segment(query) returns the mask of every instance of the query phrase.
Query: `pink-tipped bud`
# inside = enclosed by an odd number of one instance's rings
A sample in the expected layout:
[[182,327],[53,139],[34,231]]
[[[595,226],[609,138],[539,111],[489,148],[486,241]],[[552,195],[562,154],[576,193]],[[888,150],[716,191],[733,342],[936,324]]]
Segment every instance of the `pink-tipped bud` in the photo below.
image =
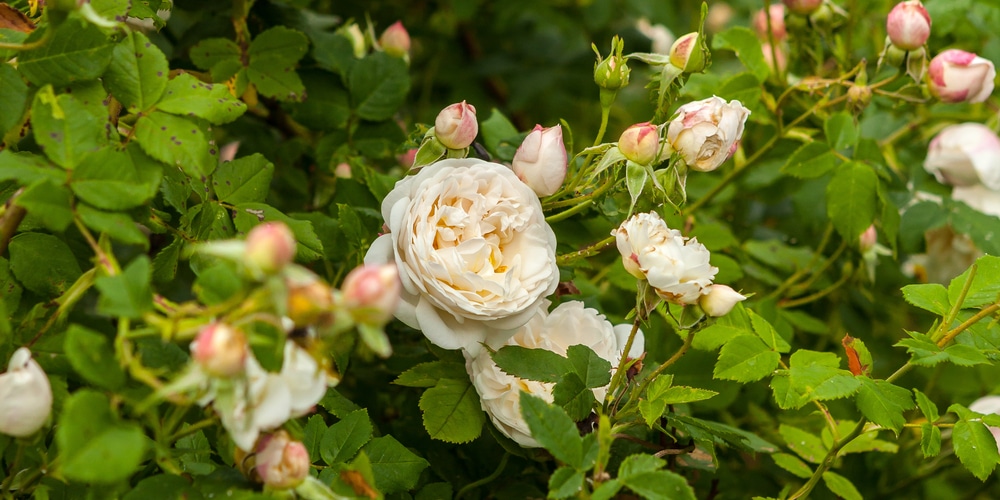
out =
[[715,317],[723,316],[727,314],[734,308],[736,304],[746,299],[747,297],[737,292],[727,285],[713,284],[708,287],[708,293],[699,297],[699,304],[702,309],[708,316]]
[[688,73],[702,71],[705,66],[705,58],[701,47],[700,38],[698,32],[693,32],[685,35],[676,40],[671,47],[669,54],[670,62],[672,65]]
[[27,437],[32,435],[44,426],[50,415],[53,401],[50,383],[47,376],[38,363],[32,359],[29,349],[22,347],[15,351],[9,362],[6,373],[0,374],[0,433],[16,437]]
[[381,35],[379,39],[379,43],[384,51],[388,54],[398,57],[404,57],[408,55],[411,44],[410,36],[401,21],[397,21],[386,29]]
[[784,6],[793,13],[801,15],[808,15],[814,13],[823,4],[823,0],[783,0]]
[[539,196],[549,196],[558,191],[565,179],[568,159],[560,124],[546,129],[538,125],[528,134],[514,155],[512,162],[512,168],[515,174],[524,182]]
[[781,45],[777,45],[772,49],[772,45],[765,42],[761,44],[762,53],[765,62],[772,72],[776,71],[782,73],[784,73],[787,67],[787,57],[784,50]]
[[886,27],[891,43],[899,49],[910,51],[922,47],[926,42],[930,34],[931,26],[931,19],[927,11],[919,0],[909,0],[898,3],[888,14]]
[[762,9],[756,13],[753,19],[753,27],[760,39],[768,40],[768,18],[770,18],[770,27],[771,37],[775,42],[780,41],[785,39],[787,35],[784,18],[784,5],[779,3],[777,4],[771,4],[767,11]]
[[352,169],[349,163],[340,163],[335,167],[334,172],[334,176],[337,178],[349,179],[352,178]]
[[470,146],[478,134],[478,125],[475,107],[464,101],[447,106],[437,116],[435,122],[435,134],[438,140],[446,147],[450,149],[463,149]]
[[417,148],[409,148],[405,153],[401,154],[396,157],[398,163],[401,168],[407,169],[411,168],[414,164],[418,150]]
[[248,350],[247,338],[243,332],[221,323],[213,323],[202,328],[190,346],[192,357],[208,374],[220,377],[230,377],[242,373]]
[[993,63],[973,53],[955,49],[951,49],[942,52],[932,59],[929,66],[929,90],[941,101],[950,103],[965,102],[976,103],[985,101],[993,92],[996,75],[996,71]]
[[622,154],[629,160],[642,165],[648,165],[655,161],[660,145],[660,139],[657,126],[647,122],[635,124],[631,126],[622,133],[618,143],[618,147]]
[[356,320],[362,323],[380,325],[384,324],[391,319],[399,303],[402,288],[396,266],[392,264],[384,265],[365,265],[357,267],[348,274],[341,288],[345,303]]
[[288,489],[296,487],[303,482],[308,475],[311,464],[311,460],[305,447],[301,442],[292,440],[286,431],[280,430],[272,434],[264,437],[257,443],[256,470],[259,476],[266,486],[275,489]]
[[874,225],[870,225],[859,237],[859,246],[861,251],[865,252],[875,247],[877,243],[877,232]]
[[280,271],[293,260],[296,252],[296,242],[293,234],[286,224],[279,222],[265,222],[253,228],[247,235],[244,258],[244,262],[254,273],[273,274]]

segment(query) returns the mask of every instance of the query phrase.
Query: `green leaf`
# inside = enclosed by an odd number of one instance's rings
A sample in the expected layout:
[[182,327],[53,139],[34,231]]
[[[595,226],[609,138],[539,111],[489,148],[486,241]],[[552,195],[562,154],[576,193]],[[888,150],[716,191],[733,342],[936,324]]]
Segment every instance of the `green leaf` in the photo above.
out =
[[827,143],[819,141],[813,141],[800,146],[788,159],[781,169],[782,173],[801,179],[808,179],[820,177],[836,168],[839,162],[833,151]]
[[584,484],[585,476],[584,471],[579,471],[571,467],[561,466],[551,476],[549,480],[548,487],[549,491],[548,498],[560,499],[569,497],[575,494],[581,490]]
[[296,256],[297,260],[309,262],[321,258],[323,254],[323,247],[310,221],[291,218],[273,207],[262,203],[240,203],[235,208],[233,221],[238,231],[245,233],[260,223],[268,221],[280,221],[286,224],[292,231],[298,244]]
[[940,417],[939,411],[937,405],[932,402],[925,394],[918,390],[914,389],[913,391],[916,397],[916,401],[919,408],[922,413],[927,420],[932,423],[937,421]]
[[983,422],[963,419],[957,422],[952,431],[952,439],[955,452],[962,464],[980,480],[985,481],[993,471],[1000,459],[995,438]]
[[771,324],[764,318],[751,310],[747,309],[747,313],[755,332],[764,342],[769,348],[780,353],[788,353],[791,347],[787,339],[783,338]]
[[639,401],[639,410],[647,426],[653,429],[655,421],[656,423],[666,410],[666,402],[661,399],[643,399]]
[[692,344],[696,349],[705,350],[714,350],[734,338],[741,335],[754,335],[750,321],[745,308],[742,304],[738,304],[729,314],[718,318],[711,324],[702,330],[695,336]]
[[[92,80],[101,76],[111,59],[114,46],[100,28],[85,21],[76,14],[72,14],[56,28],[51,40],[35,49],[24,51],[18,55],[18,70],[30,81],[38,87],[48,84],[59,85],[85,80]],[[41,38],[43,30],[37,30],[25,41],[29,43]]]
[[220,164],[213,176],[213,184],[216,195],[220,201],[232,204],[252,202],[262,203],[267,196],[274,171],[274,165],[259,153]]
[[841,150],[856,146],[859,136],[859,131],[851,114],[842,111],[831,115],[824,123],[824,131],[834,150]]
[[806,464],[798,458],[793,455],[784,453],[775,453],[770,456],[779,467],[800,478],[809,478],[813,473],[812,469]]
[[643,498],[651,500],[697,500],[694,491],[683,476],[667,470],[658,470],[631,475],[619,479],[624,485]]
[[366,410],[362,409],[351,412],[343,417],[340,421],[332,425],[323,433],[320,445],[320,456],[327,465],[346,462],[356,455],[359,450],[371,440],[373,429]]
[[838,399],[852,395],[860,389],[861,382],[849,371],[840,369],[840,359],[836,354],[802,350],[797,350],[790,358],[789,380],[791,384],[791,388],[803,396],[804,401]]
[[133,260],[121,273],[115,276],[103,276],[96,279],[95,285],[101,294],[98,304],[98,312],[110,316],[120,316],[132,318],[139,318],[145,312],[152,308],[152,293],[150,287],[150,259],[143,254]]
[[321,415],[315,414],[309,417],[303,429],[303,437],[302,441],[307,450],[309,456],[313,461],[322,456],[322,440],[328,428]]
[[51,86],[45,86],[36,93],[31,112],[31,120],[35,138],[45,155],[55,163],[67,169],[75,168],[86,154],[96,150],[107,142],[104,133],[105,120],[90,113],[80,101],[70,94],[55,95]]
[[856,398],[856,405],[863,415],[873,422],[887,428],[891,429],[898,434],[906,422],[903,416],[904,411],[912,409],[915,405],[909,391],[883,380],[873,380],[863,375],[858,377],[862,384]]
[[370,459],[372,471],[375,477],[376,486],[381,493],[388,494],[411,489],[415,486],[420,476],[421,471],[429,465],[427,461],[411,452],[391,436],[383,436],[371,440],[363,449]]
[[357,62],[352,68],[347,79],[347,85],[350,95],[352,107],[361,118],[373,121],[389,120],[404,101],[409,90],[410,83],[407,64],[400,58],[391,56],[383,52],[376,52]]
[[431,438],[452,443],[464,443],[472,441],[480,435],[486,417],[480,404],[479,395],[467,376],[460,379],[442,379],[433,387],[426,390],[420,398],[419,406],[423,413],[423,423]]
[[160,111],[154,111],[137,119],[134,129],[135,136],[143,150],[151,157],[168,165],[180,168],[189,177],[195,180],[200,180],[213,172],[217,164],[217,152],[215,147],[210,145],[208,135],[201,125],[191,120],[179,117]]
[[161,99],[156,104],[156,109],[172,114],[184,116],[196,116],[216,125],[232,122],[246,111],[246,105],[241,101],[233,97],[226,85],[222,84],[207,84],[186,73],[181,73],[167,83]]
[[807,461],[811,463],[818,464],[822,461],[829,450],[827,448],[819,437],[812,433],[787,424],[781,424],[779,428],[779,432],[786,443],[787,447]]
[[[23,289],[19,283],[15,280],[10,268],[9,262],[0,255],[0,304],[8,311],[16,311],[22,295]],[[0,324],[0,335],[5,335],[4,329]],[[0,316],[0,321],[8,317],[6,314]]]
[[684,386],[673,386],[664,391],[657,399],[662,401],[667,404],[682,404],[706,400],[716,396],[718,393],[714,391],[703,389]]
[[161,165],[150,158],[135,144],[130,144],[124,152],[111,147],[106,147],[84,157],[73,173],[70,186],[76,196],[89,204],[101,209],[114,211],[125,210],[143,205],[157,194],[163,177]]
[[342,86],[339,78],[328,72],[320,70],[306,70],[299,73],[306,90],[306,99],[302,102],[285,103],[285,107],[289,109],[293,119],[309,129],[325,131],[331,131],[345,128],[351,115],[348,91]]
[[31,214],[39,219],[46,227],[55,231],[64,231],[73,220],[71,204],[72,195],[66,187],[46,179],[35,183],[28,187],[16,200],[16,204],[24,208]]
[[513,345],[505,346],[490,355],[501,370],[515,377],[542,382],[554,383],[559,381],[564,374],[574,370],[573,365],[565,358],[552,351],[544,349],[533,349]]
[[489,117],[480,124],[480,136],[484,145],[493,155],[497,155],[497,148],[502,141],[516,138],[519,133],[516,128],[502,112],[493,107]]
[[105,233],[111,237],[124,243],[148,246],[148,238],[142,231],[131,217],[123,213],[108,212],[102,211],[85,204],[77,204],[76,210],[84,224],[99,233]]
[[405,371],[399,375],[393,383],[399,385],[409,387],[432,387],[437,384],[440,379],[453,379],[460,380],[468,378],[468,374],[463,364],[455,362],[441,361],[434,361],[419,364]]
[[294,70],[297,63],[305,54],[308,49],[308,39],[302,32],[281,26],[276,26],[261,33],[253,40],[248,51],[249,61],[247,72],[249,79],[257,88],[261,95],[285,101],[300,101],[305,98],[305,89],[300,78]]
[[871,167],[863,163],[853,162],[848,162],[838,168],[826,189],[827,201],[827,212],[834,226],[841,235],[849,241],[857,241],[859,237],[873,222],[876,212],[876,204],[878,179]]
[[979,364],[985,364],[991,362],[989,357],[980,350],[970,345],[958,344],[954,344],[944,348],[944,353],[948,356],[948,360],[954,364],[960,366],[973,366]]
[[583,463],[583,442],[574,423],[562,408],[548,404],[541,399],[523,391],[520,394],[520,402],[521,414],[527,423],[533,437],[557,459],[568,465],[579,468]]
[[167,85],[169,69],[166,57],[160,49],[151,43],[145,35],[137,31],[129,31],[127,37],[115,46],[111,61],[103,77],[103,81],[108,91],[132,113],[148,109],[160,99]]
[[[46,234],[29,232],[19,234],[10,240],[9,247],[10,268],[17,280],[28,290],[47,297],[60,295],[81,276],[82,272],[70,248],[57,237]],[[44,266],[39,265],[38,256],[45,256]]]
[[10,64],[0,62],[0,139],[4,136],[8,131],[21,122],[25,110],[28,103],[28,87],[19,74]]
[[[1000,293],[1000,257],[985,255],[976,260],[976,273],[969,287],[966,297],[962,304],[961,308],[971,308],[980,307],[994,302]],[[951,281],[948,287],[948,297],[951,304],[956,303],[963,288],[968,280],[970,269],[966,271]]]
[[942,285],[935,283],[929,283],[925,284],[914,284],[906,285],[901,289],[905,300],[912,305],[931,312],[941,316],[946,315],[950,310],[951,306],[947,291]]
[[152,279],[154,283],[161,284],[168,283],[173,280],[176,275],[178,265],[181,252],[184,247],[184,239],[179,236],[157,254],[152,263]]
[[108,399],[105,395],[89,390],[82,390],[75,393],[65,402],[56,427],[56,440],[60,453],[62,473],[70,480],[91,483],[114,483],[128,478],[139,466],[144,456],[148,439],[139,426],[131,423],[120,423],[111,411]]
[[562,407],[573,421],[580,421],[588,417],[591,413],[596,400],[592,390],[586,386],[577,373],[570,372],[565,374],[553,388],[552,392],[555,404]]
[[224,38],[210,38],[200,41],[190,48],[189,55],[190,59],[195,66],[204,70],[211,70],[219,64],[234,61],[239,65],[239,60],[242,54],[240,48],[234,41]]
[[124,496],[122,500],[143,500],[154,498],[176,500],[200,499],[204,498],[199,490],[192,485],[189,480],[182,476],[170,474],[160,474],[143,479],[130,491]]
[[752,72],[759,82],[764,82],[771,71],[764,59],[760,41],[752,31],[744,27],[737,26],[715,35],[712,39],[712,49],[728,49],[734,51],[745,67]]
[[713,373],[714,378],[732,380],[744,383],[760,380],[773,372],[780,362],[780,353],[771,350],[758,336],[742,335],[734,338],[724,345],[720,352],[719,358]]
[[941,430],[929,422],[924,422],[921,426],[921,450],[924,457],[929,458],[937,456],[940,452],[942,439]]
[[825,484],[836,496],[844,500],[863,500],[863,497],[850,480],[842,476],[831,471],[825,471],[822,475]]
[[81,326],[73,324],[67,330],[64,348],[65,354],[74,370],[88,382],[105,389],[116,390],[122,387],[125,381],[125,374],[115,357],[114,352],[106,336]]
[[567,357],[573,370],[588,388],[594,388],[606,386],[611,382],[611,363],[607,360],[597,355],[592,349],[585,345],[572,345],[567,350]]

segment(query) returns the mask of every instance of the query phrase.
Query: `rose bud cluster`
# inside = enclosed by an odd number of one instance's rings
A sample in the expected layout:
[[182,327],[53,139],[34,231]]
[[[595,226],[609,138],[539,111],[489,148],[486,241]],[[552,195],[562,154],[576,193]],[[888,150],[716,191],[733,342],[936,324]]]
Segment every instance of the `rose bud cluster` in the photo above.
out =
[[928,71],[929,77],[928,85],[931,93],[943,102],[953,103],[962,102],[977,103],[985,101],[993,93],[996,74],[995,66],[992,62],[973,53],[955,49],[950,49],[939,54],[931,60]]
[[435,135],[440,142],[449,149],[460,150],[467,148],[472,144],[478,134],[478,125],[475,107],[464,101],[450,105],[441,110],[435,120]]
[[261,480],[267,487],[280,490],[294,488],[303,482],[307,476],[312,463],[307,450],[302,442],[292,440],[288,433],[282,429],[272,434],[262,437],[257,444],[256,452],[256,471]]
[[229,377],[242,373],[249,348],[246,337],[243,332],[223,323],[213,323],[202,328],[199,332],[190,346],[191,354],[196,363],[209,375],[221,377]]
[[32,359],[30,351],[24,346],[15,351],[9,362],[6,373],[0,374],[0,434],[18,437],[28,437],[38,431],[46,422],[51,412],[53,399],[51,387],[47,376],[38,363]]
[[400,300],[401,285],[397,268],[394,264],[371,264],[357,267],[348,274],[341,288],[344,300],[344,304],[358,323],[374,325],[383,325],[392,319]]
[[256,276],[270,275],[278,273],[294,260],[296,252],[296,240],[288,226],[281,222],[265,222],[251,229],[247,236],[243,260],[248,269]]
[[641,165],[650,165],[656,160],[660,150],[660,140],[658,127],[648,122],[632,125],[623,132],[618,143],[618,148],[623,155],[629,160]]
[[515,174],[539,196],[549,196],[557,192],[562,185],[566,175],[568,158],[560,125],[547,128],[537,125],[525,138],[512,159],[512,168]]
[[386,29],[381,35],[379,39],[379,44],[386,53],[395,57],[408,58],[411,44],[410,36],[401,21],[397,21]]
[[931,26],[931,19],[927,11],[919,0],[909,0],[898,3],[888,14],[886,26],[889,39],[892,45],[902,50],[910,51],[919,49],[925,44],[930,34]]
[[734,153],[742,136],[745,124],[750,112],[737,100],[728,102],[716,96],[707,99],[686,104],[679,108],[676,116],[670,123],[667,130],[667,140],[675,151],[680,154],[690,169],[705,172],[715,170]]

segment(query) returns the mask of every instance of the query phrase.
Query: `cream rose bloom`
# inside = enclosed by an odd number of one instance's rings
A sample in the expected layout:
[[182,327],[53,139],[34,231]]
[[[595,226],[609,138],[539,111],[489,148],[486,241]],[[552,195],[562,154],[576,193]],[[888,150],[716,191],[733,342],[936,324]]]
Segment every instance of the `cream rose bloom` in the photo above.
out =
[[48,377],[37,362],[33,360],[29,349],[22,347],[15,351],[10,360],[6,372],[0,375],[0,433],[17,437],[28,437],[38,431],[46,422],[50,414],[53,402],[51,388]]
[[481,342],[501,343],[534,316],[547,296],[556,289],[559,274],[555,257],[555,235],[546,222],[537,195],[506,166],[474,159],[447,159],[425,167],[417,174],[400,180],[382,203],[382,213],[389,231],[374,241],[365,258],[366,264],[395,262],[403,288],[395,316],[404,323],[423,332],[431,342],[445,349],[464,348],[474,355],[481,350]]
[[660,297],[667,301],[682,305],[696,303],[702,295],[706,295],[719,268],[710,265],[710,251],[695,238],[684,238],[679,231],[670,229],[657,213],[640,213],[627,220],[618,228],[612,231],[626,270],[638,278],[646,279]]
[[[601,357],[607,360],[616,367],[632,325],[612,326],[604,316],[579,301],[570,301],[560,305],[550,313],[546,313],[544,308],[538,310],[532,319],[505,342],[489,345],[496,350],[506,345],[515,345],[527,348],[549,350],[565,357],[569,346],[585,344]],[[476,356],[466,355],[466,366],[480,399],[483,409],[502,433],[524,447],[540,447],[539,443],[532,437],[528,425],[521,416],[519,400],[521,390],[551,403],[553,399],[552,390],[554,384],[521,379],[508,374],[498,367],[487,350],[483,350]],[[636,335],[630,355],[636,357],[643,352],[644,338],[641,331]],[[592,389],[598,401],[603,400],[607,393],[607,387]]]
[[714,96],[707,99],[686,104],[680,107],[675,118],[668,124],[667,139],[675,151],[681,155],[689,169],[705,172],[715,170],[734,153],[743,133],[745,123],[750,113],[737,99],[727,103],[724,99]]
[[1000,139],[988,126],[971,122],[949,126],[942,130],[930,143],[924,164],[924,168],[941,182],[957,186],[972,186],[980,183],[993,190],[1000,190]]

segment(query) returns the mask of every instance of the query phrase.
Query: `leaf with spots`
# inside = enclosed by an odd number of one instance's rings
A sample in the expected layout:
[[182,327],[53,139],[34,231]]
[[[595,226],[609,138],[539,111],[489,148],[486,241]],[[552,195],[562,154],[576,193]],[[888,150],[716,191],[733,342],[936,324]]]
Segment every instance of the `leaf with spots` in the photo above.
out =
[[106,147],[85,157],[73,173],[70,188],[77,197],[98,208],[111,211],[125,210],[139,206],[156,195],[162,179],[162,166],[144,154],[136,144],[130,144],[125,152],[112,147]]
[[28,100],[28,87],[14,67],[3,62],[0,66],[0,137],[20,122],[23,116]]
[[[10,269],[19,282],[28,290],[46,297],[60,295],[79,278],[82,273],[79,264],[68,245],[53,235],[31,232],[16,235],[9,243]],[[39,256],[45,256],[45,265],[39,265]]]
[[311,222],[292,218],[273,207],[262,203],[243,203],[236,206],[233,221],[238,232],[245,233],[260,223],[268,221],[280,221],[285,223],[292,231],[298,244],[296,256],[297,260],[309,262],[321,258],[323,254],[323,246],[313,227]]
[[249,64],[247,72],[250,82],[256,85],[261,95],[285,101],[300,101],[305,99],[305,88],[299,76],[294,70],[297,63],[307,52],[309,43],[307,37],[299,31],[279,26],[263,32],[254,39],[249,49]]
[[[71,13],[69,17],[55,29],[53,36],[48,42],[34,49],[21,52],[18,56],[18,70],[30,81],[38,86],[49,84],[65,84],[77,81],[96,79],[105,71],[112,57],[114,46],[102,30],[82,19],[75,13]],[[43,30],[36,30],[25,42],[30,43],[43,37]]]
[[106,143],[104,132],[105,120],[90,113],[80,101],[70,94],[55,95],[51,86],[45,86],[36,93],[32,107],[31,118],[35,139],[46,155],[55,163],[67,169],[75,168],[86,154],[96,150]]
[[141,33],[135,31],[115,47],[111,61],[103,79],[107,89],[132,113],[150,108],[161,97],[167,85],[169,68],[165,55]]
[[177,115],[197,116],[213,124],[222,124],[230,122],[242,115],[247,109],[245,104],[233,97],[226,86],[221,84],[207,84],[186,73],[182,73],[167,83],[165,92],[156,106],[158,110]]
[[215,172],[213,184],[217,198],[221,201],[232,204],[251,202],[263,202],[267,196],[274,171],[274,165],[259,153],[228,162],[222,163]]
[[142,116],[135,124],[135,137],[144,151],[153,158],[169,165],[178,167],[191,178],[199,180],[212,173],[217,165],[217,150],[209,141],[207,133],[200,124],[194,121],[159,111]]

